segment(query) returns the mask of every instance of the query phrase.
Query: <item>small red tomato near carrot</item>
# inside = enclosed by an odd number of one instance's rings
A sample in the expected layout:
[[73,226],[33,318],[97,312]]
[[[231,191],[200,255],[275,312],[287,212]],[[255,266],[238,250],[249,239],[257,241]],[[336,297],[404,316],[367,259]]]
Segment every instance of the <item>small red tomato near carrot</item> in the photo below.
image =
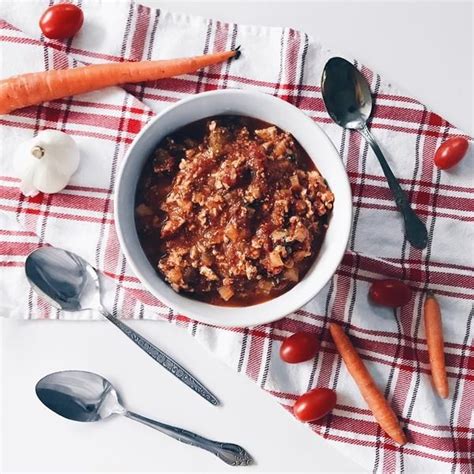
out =
[[442,143],[435,153],[434,160],[435,165],[440,169],[448,169],[454,166],[461,161],[466,154],[469,144],[468,140],[463,137],[452,137]]
[[373,282],[369,290],[369,296],[372,301],[377,304],[394,308],[403,306],[409,302],[412,295],[412,291],[406,284],[399,280],[393,279],[384,279],[382,280],[377,280]]
[[429,293],[424,304],[424,313],[425,331],[433,384],[438,394],[442,398],[447,398],[449,394],[449,388],[445,365],[444,342],[440,307],[433,293]]
[[316,335],[306,332],[297,332],[284,340],[280,348],[280,356],[283,361],[291,364],[303,362],[311,359],[315,357],[319,349],[320,345],[319,340],[314,336]]
[[47,38],[54,39],[65,39],[73,37],[79,31],[82,26],[84,18],[82,10],[75,5],[68,3],[64,3],[50,6],[40,18],[39,25],[43,33]]
[[333,410],[336,404],[337,398],[335,391],[327,388],[316,388],[307,392],[299,397],[293,407],[293,412],[296,418],[303,422],[308,422],[315,421],[323,417]]

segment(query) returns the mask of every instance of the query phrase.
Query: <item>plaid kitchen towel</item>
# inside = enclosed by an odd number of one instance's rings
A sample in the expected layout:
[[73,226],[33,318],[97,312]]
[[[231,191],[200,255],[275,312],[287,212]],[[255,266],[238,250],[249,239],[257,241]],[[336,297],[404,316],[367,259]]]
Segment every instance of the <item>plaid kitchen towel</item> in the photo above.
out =
[[[427,224],[430,242],[425,250],[414,249],[403,238],[403,225],[376,159],[360,137],[333,124],[324,109],[319,85],[322,69],[327,59],[335,54],[303,33],[287,28],[242,26],[146,8],[138,4],[82,1],[86,20],[82,31],[71,41],[50,41],[39,35],[36,21],[44,8],[44,2],[31,2],[24,16],[24,2],[1,3],[0,35],[2,55],[1,78],[20,73],[111,61],[172,58],[242,47],[242,58],[192,74],[150,84],[113,88],[31,107],[0,117],[1,148],[0,175],[0,280],[16,283],[2,286],[1,311],[10,317],[51,319],[96,318],[95,314],[63,314],[47,306],[29,289],[22,270],[26,254],[41,245],[49,244],[72,250],[89,260],[107,276],[106,305],[125,318],[165,319],[181,326],[234,369],[248,376],[289,410],[298,395],[313,387],[330,387],[338,392],[338,404],[331,414],[309,427],[341,448],[365,468],[380,472],[472,472],[474,387],[473,310],[474,281],[473,268],[474,173],[472,140],[468,157],[452,170],[442,172],[433,167],[433,153],[445,138],[464,134],[414,99],[395,89],[377,74],[355,61],[370,83],[377,104],[370,126],[418,214]],[[112,202],[117,169],[124,154],[137,132],[156,113],[189,94],[223,88],[244,88],[271,94],[293,103],[317,122],[333,140],[348,171],[353,193],[354,219],[348,250],[335,276],[314,300],[298,311],[275,323],[246,329],[219,328],[201,324],[173,312],[145,291],[120,252],[113,224]],[[61,129],[75,138],[81,150],[81,167],[63,193],[25,198],[19,192],[12,162],[17,143],[30,138],[43,129]],[[403,423],[410,443],[399,448],[380,430],[331,342],[327,327],[330,320],[344,322],[358,350]],[[422,311],[423,293],[429,288],[437,294],[443,311],[450,399],[438,399],[431,386]],[[415,292],[410,303],[397,311],[369,306],[367,294],[370,281],[384,277],[404,279]],[[315,332],[323,344],[316,360],[289,367],[278,358],[280,340],[298,330]]]

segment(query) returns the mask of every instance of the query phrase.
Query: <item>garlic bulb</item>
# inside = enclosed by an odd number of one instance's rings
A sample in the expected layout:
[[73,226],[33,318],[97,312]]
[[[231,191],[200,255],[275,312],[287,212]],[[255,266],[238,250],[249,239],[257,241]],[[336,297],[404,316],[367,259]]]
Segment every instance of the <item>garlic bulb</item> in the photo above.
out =
[[34,196],[40,192],[47,193],[57,193],[66,187],[71,177],[77,169],[79,164],[79,149],[76,143],[70,136],[63,132],[55,130],[43,130],[35,137],[20,145],[15,157],[15,166],[21,182],[19,186],[22,193],[26,196]]

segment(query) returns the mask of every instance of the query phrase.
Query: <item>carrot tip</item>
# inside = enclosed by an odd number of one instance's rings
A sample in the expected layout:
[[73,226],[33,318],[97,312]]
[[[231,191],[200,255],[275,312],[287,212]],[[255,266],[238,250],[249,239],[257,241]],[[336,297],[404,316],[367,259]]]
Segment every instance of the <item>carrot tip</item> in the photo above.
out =
[[233,50],[235,54],[234,54],[233,58],[235,59],[239,59],[239,57],[240,57],[242,53],[240,49],[241,47],[241,45],[238,46]]
[[402,446],[408,443],[406,435],[404,431],[402,431],[392,438],[395,442],[401,446]]

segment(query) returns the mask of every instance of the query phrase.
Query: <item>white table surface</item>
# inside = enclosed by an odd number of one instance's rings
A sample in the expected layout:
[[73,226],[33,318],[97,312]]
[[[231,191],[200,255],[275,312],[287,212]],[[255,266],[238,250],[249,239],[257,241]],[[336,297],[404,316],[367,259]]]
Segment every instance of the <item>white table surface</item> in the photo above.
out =
[[[348,472],[361,470],[352,460],[300,424],[242,375],[238,375],[213,358],[186,333],[165,323],[135,322],[130,324],[155,343],[175,356],[202,379],[223,400],[224,406],[217,409],[203,401],[159,367],[106,322],[29,322],[0,319],[1,341],[1,432],[0,471],[61,472],[217,471],[232,470],[207,453],[182,445],[130,420],[117,418],[98,424],[77,424],[52,415],[36,399],[33,387],[39,378],[52,371],[75,368],[98,372],[108,377],[120,390],[128,407],[149,416],[193,430],[217,439],[241,443],[254,455],[257,464],[244,471],[317,472]],[[394,80],[456,125],[473,135],[473,40],[472,2],[369,2],[365,1],[319,2],[192,2],[143,0],[144,4],[243,23],[292,26],[306,31],[342,53],[355,57]]]

